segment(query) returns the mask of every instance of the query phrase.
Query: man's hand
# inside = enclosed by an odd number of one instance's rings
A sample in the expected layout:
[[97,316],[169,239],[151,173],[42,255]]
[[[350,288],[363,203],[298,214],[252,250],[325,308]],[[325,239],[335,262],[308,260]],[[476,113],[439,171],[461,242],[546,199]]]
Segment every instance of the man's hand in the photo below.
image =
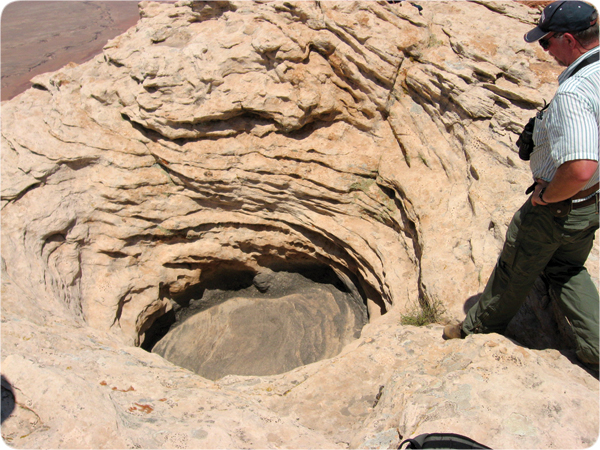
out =
[[[574,160],[563,163],[558,169],[552,181],[549,183],[540,179],[536,179],[537,184],[534,192],[530,200],[534,206],[543,205],[550,203],[556,203],[570,198],[577,194],[587,183],[594,174],[598,167],[598,162],[591,160]],[[539,194],[543,187],[547,187],[543,195],[544,200],[539,199]]]
[[549,185],[549,182],[546,181],[539,178],[535,180],[537,184],[536,183],[535,189],[532,196],[531,197],[531,201],[534,206],[542,206],[547,204],[547,202],[545,202],[539,197],[541,190]]

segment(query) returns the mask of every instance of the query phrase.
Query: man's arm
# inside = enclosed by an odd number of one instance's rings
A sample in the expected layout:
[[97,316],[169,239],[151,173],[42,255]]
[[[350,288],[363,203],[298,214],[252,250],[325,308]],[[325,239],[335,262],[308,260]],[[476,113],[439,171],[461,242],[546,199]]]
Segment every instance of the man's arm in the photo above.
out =
[[[559,167],[552,181],[549,183],[542,180],[535,180],[538,182],[531,200],[534,206],[559,202],[572,197],[582,190],[596,171],[598,167],[598,161],[590,160],[574,160],[566,162]],[[543,187],[546,187],[543,196],[543,202],[539,197],[539,193]]]

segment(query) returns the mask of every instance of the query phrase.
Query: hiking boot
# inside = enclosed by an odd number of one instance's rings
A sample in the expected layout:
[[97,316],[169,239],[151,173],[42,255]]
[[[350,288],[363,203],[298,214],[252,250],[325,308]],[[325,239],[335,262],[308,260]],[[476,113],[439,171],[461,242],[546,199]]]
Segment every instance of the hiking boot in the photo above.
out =
[[462,321],[461,323],[455,324],[445,325],[442,336],[444,340],[455,339],[464,339],[466,335],[462,329]]

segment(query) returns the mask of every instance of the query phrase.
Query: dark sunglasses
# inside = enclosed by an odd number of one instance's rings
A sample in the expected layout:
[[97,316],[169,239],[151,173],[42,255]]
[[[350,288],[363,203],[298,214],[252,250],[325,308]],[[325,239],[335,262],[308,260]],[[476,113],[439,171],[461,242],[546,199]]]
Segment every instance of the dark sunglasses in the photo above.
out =
[[545,50],[547,50],[549,48],[550,44],[550,40],[553,38],[558,38],[562,36],[564,34],[562,33],[553,33],[550,37],[546,38],[543,38],[538,41],[541,47]]
[[550,39],[552,39],[553,35],[551,37],[545,38],[540,39],[539,42],[540,46],[545,50],[546,50],[549,48],[550,44]]

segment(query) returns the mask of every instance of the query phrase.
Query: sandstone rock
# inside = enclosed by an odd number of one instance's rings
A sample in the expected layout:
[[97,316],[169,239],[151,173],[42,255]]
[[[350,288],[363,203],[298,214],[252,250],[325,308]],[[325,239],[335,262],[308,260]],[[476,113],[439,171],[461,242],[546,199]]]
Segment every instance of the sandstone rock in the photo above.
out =
[[[2,106],[2,355],[3,395],[14,397],[14,410],[1,426],[5,441],[18,448],[349,448],[392,448],[402,438],[428,431],[459,432],[490,446],[518,448],[587,448],[598,437],[598,381],[570,359],[568,335],[537,332],[512,335],[519,343],[497,335],[475,336],[459,342],[442,342],[440,325],[416,328],[401,325],[401,317],[419,305],[443,305],[447,320],[463,318],[465,308],[481,291],[496,260],[511,214],[524,202],[531,175],[513,146],[519,131],[540,104],[552,97],[559,69],[539,47],[525,44],[521,37],[537,19],[540,9],[521,2],[426,2],[420,10],[409,2],[183,2],[140,4],[140,23],[109,43],[94,60],[33,78],[34,87]],[[272,273],[301,273],[307,267],[328,267],[368,312],[369,325],[338,354],[276,375],[228,376],[211,381],[140,348],[166,317],[188,314],[211,282],[250,273],[248,285],[275,297]],[[542,331],[559,328],[546,309],[547,287],[540,279],[528,304],[545,306],[516,317],[513,329],[536,313]],[[597,282],[598,248],[586,264]],[[261,307],[275,302],[251,300]],[[234,307],[226,301],[214,310]]]
[[[229,300],[202,313],[197,314],[167,334],[153,350],[175,364],[193,371],[207,378],[215,380],[229,374],[250,375],[268,375],[285,372],[297,367],[334,356],[339,353],[342,347],[354,338],[358,326],[341,332],[335,328],[343,327],[348,318],[340,316],[340,310],[331,306],[337,306],[333,298],[328,298],[320,292],[311,292],[308,297],[296,293],[280,299],[262,300],[241,298]],[[309,301],[312,296],[329,300],[328,304]]]
[[[398,318],[389,314],[366,326],[360,339],[347,347],[342,354],[328,361],[305,367],[283,375],[255,378],[228,376],[218,382],[222,387],[248,395],[259,395],[264,405],[288,418],[297,418],[303,424],[351,448],[395,448],[403,438],[429,432],[453,432],[470,436],[492,448],[516,448],[589,447],[597,438],[598,415],[595,392],[585,419],[578,411],[579,400],[597,390],[598,382],[577,366],[565,364],[565,358],[553,350],[539,351],[526,349],[497,334],[471,336],[464,340],[439,342],[440,326],[418,328],[398,326]],[[568,378],[570,389],[562,385]],[[320,389],[324,385],[330,386],[327,390]],[[556,433],[559,427],[564,434]]]
[[[264,296],[251,289],[240,291],[236,298],[221,300],[219,304],[196,313],[179,324],[175,324],[151,350],[177,365],[191,370],[208,379],[216,380],[230,374],[243,375],[270,375],[286,372],[298,367],[335,356],[348,344],[358,337],[366,319],[366,312],[360,303],[360,297],[350,298],[332,285],[316,285],[300,275],[280,273],[270,277],[272,291],[286,284],[293,289],[285,289],[285,295]],[[243,293],[254,294],[254,297],[242,297]]]

